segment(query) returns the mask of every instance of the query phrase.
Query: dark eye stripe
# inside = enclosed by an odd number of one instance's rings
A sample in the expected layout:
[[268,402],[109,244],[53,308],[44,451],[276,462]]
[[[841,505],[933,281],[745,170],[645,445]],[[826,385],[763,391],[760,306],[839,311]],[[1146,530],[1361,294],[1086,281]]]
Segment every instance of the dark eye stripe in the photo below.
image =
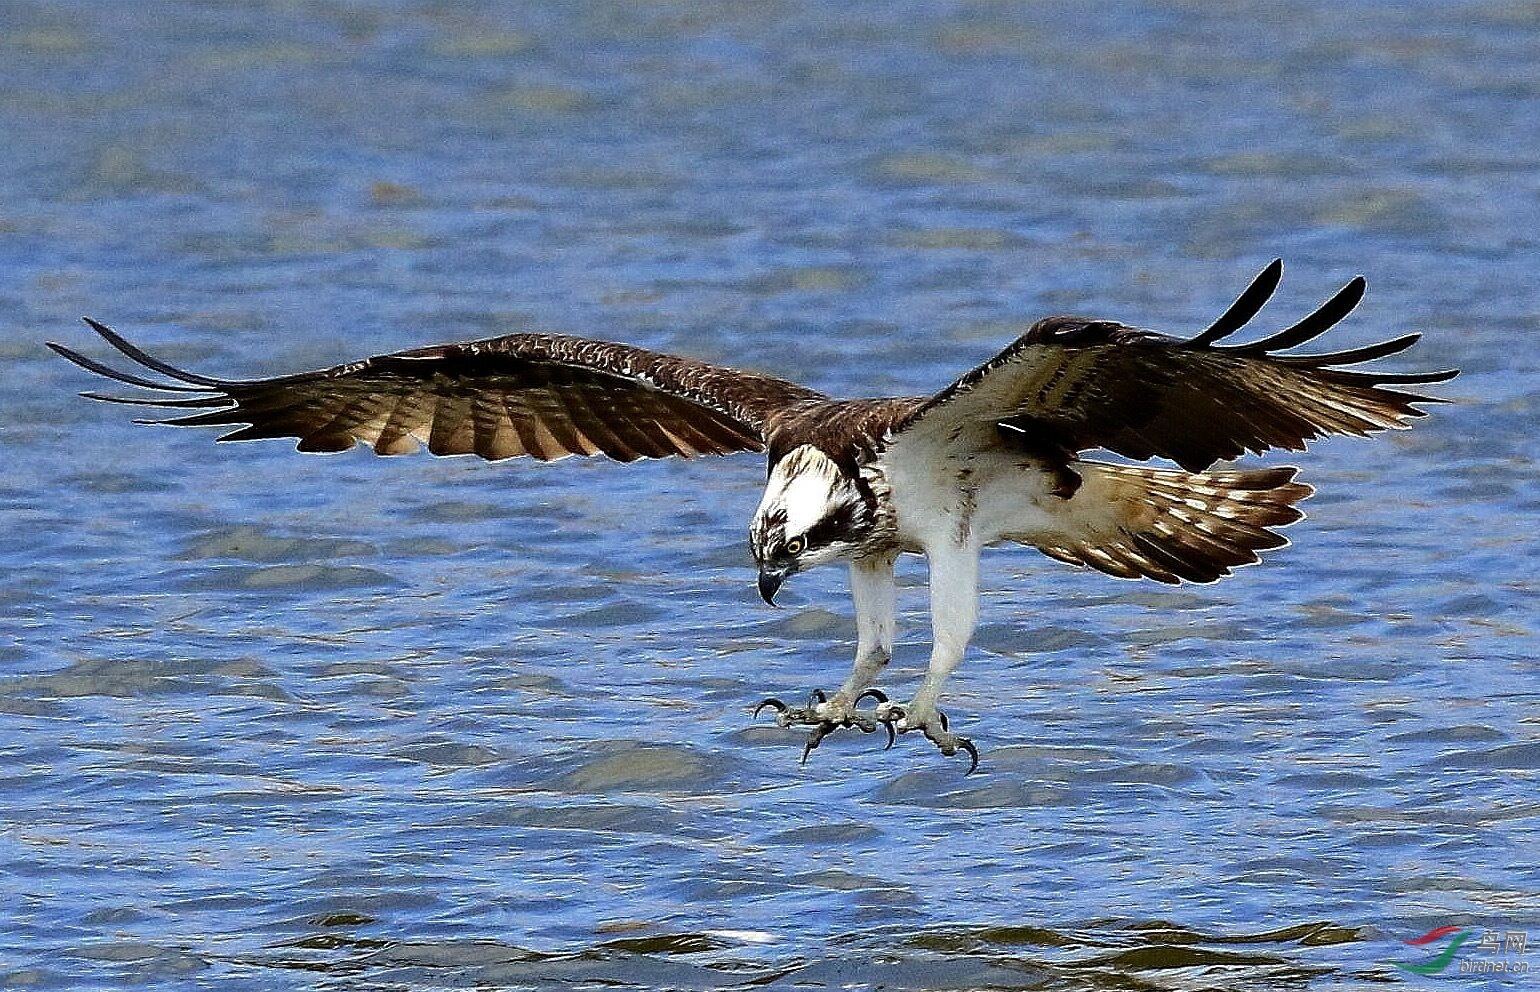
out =
[[818,522],[806,532],[805,537],[810,547],[821,547],[853,532],[855,519],[858,508],[856,504],[847,503],[842,505],[832,513]]

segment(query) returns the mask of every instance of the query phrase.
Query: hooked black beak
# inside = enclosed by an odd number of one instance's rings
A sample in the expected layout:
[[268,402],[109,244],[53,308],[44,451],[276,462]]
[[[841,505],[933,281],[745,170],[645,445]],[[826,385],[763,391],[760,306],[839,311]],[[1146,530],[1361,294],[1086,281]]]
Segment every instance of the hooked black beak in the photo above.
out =
[[790,572],[786,570],[775,570],[760,568],[757,585],[762,599],[770,606],[775,606],[774,597]]

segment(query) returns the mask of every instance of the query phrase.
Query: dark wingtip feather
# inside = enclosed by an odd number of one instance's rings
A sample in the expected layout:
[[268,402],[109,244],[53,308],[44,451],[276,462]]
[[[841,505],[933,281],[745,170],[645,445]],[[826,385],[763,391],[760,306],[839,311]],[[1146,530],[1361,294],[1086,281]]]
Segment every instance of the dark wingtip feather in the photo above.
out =
[[123,405],[148,406],[167,408],[195,408],[227,406],[232,401],[226,396],[208,396],[183,399],[123,397],[89,391],[82,391],[78,395],[93,400]]
[[1239,347],[1247,352],[1260,353],[1282,350],[1293,347],[1315,338],[1346,318],[1362,302],[1367,286],[1367,281],[1361,274],[1353,278],[1336,293],[1313,312],[1293,325],[1266,338]]
[[[1440,397],[1433,397],[1397,390],[1379,389],[1378,393],[1388,399],[1405,404],[1443,404],[1453,402],[1448,399]],[[1425,416],[1428,411],[1418,410],[1413,407],[1408,407],[1407,414],[1413,416]]]
[[1390,340],[1367,346],[1336,352],[1310,355],[1274,356],[1275,360],[1292,364],[1300,364],[1315,367],[1355,364],[1371,361],[1399,353],[1411,347],[1423,336],[1416,331]]
[[1386,384],[1396,385],[1444,383],[1460,374],[1460,370],[1454,369],[1410,373],[1368,372],[1339,369],[1325,369],[1321,372],[1333,381],[1370,386]]
[[137,347],[107,326],[86,315],[82,320],[115,348],[129,358],[148,368],[185,383],[207,387],[220,388],[224,385],[221,381],[181,369],[155,358]]
[[1261,271],[1243,293],[1205,330],[1187,342],[1190,347],[1205,347],[1237,331],[1254,317],[1272,296],[1281,281],[1283,263],[1281,258],[1276,258]]
[[64,346],[53,342],[46,342],[47,346],[57,354],[74,364],[97,375],[129,385],[153,390],[196,393],[207,391],[202,389],[195,389],[185,385],[176,385],[154,381],[115,369]]

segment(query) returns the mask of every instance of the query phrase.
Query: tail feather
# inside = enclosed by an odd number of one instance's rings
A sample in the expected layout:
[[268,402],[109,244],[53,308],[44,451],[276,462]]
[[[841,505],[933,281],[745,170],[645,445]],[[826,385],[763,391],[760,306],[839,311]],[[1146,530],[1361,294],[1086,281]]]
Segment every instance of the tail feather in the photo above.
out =
[[1314,493],[1310,486],[1292,481],[1297,470],[1291,467],[1244,471],[1200,473],[1084,462],[1073,466],[1085,481],[1054,516],[1057,526],[1053,531],[1019,536],[1055,559],[1125,578],[1149,578],[1164,582],[1211,582],[1229,574],[1233,568],[1259,561],[1258,552],[1287,545],[1287,539],[1269,528],[1282,528],[1302,518],[1303,513],[1293,505]]

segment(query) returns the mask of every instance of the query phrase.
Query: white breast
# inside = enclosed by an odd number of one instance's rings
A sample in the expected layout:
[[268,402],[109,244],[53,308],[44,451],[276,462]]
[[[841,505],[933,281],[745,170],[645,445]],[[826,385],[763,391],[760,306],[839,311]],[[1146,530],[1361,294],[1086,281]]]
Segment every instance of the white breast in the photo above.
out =
[[944,548],[983,547],[1049,519],[1043,504],[1056,498],[1049,495],[1052,479],[1035,460],[999,449],[969,452],[943,451],[932,445],[897,445],[884,454],[884,467],[888,475],[899,540],[906,547],[930,551]]

